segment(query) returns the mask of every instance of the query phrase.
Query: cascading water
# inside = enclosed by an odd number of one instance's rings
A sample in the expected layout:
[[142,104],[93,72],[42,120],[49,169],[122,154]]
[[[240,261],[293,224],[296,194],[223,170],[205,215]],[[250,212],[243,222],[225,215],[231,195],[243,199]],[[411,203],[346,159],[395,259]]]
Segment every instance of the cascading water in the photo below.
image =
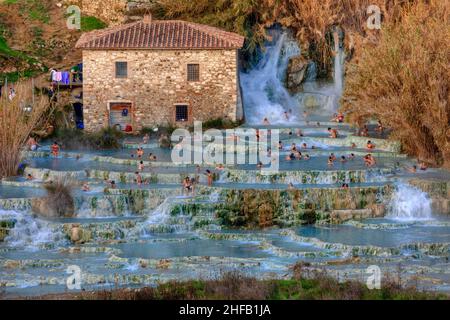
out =
[[297,94],[295,98],[300,102],[300,108],[307,111],[310,114],[318,114],[316,115],[335,113],[339,107],[339,102],[343,92],[344,86],[344,76],[345,54],[340,33],[336,30],[333,34],[335,47],[334,52],[334,64],[333,83],[321,81],[309,81],[314,74],[314,68],[308,67],[308,74],[306,82],[303,85],[303,92]]
[[397,186],[388,206],[389,213],[386,218],[402,220],[428,220],[432,219],[432,214],[431,201],[427,194],[419,189],[410,185],[403,183],[399,183]]
[[[275,35],[275,43],[266,47],[266,51],[264,56],[255,68],[249,72],[241,74],[241,84],[243,89],[243,93],[246,119],[248,124],[262,124],[264,119],[267,118],[271,124],[282,124],[296,121],[298,114],[298,101],[293,98],[284,86],[283,81],[290,58],[300,54],[300,50],[295,41],[289,40],[286,33],[281,33],[281,35]],[[283,113],[290,111],[291,109],[291,114],[288,121]]]
[[[287,91],[284,85],[286,73],[290,58],[300,55],[300,50],[296,41],[290,38],[287,32],[281,32],[274,29],[274,41],[266,46],[266,50],[260,61],[255,68],[248,72],[244,72],[240,75],[243,92],[243,98],[246,120],[248,124],[262,124],[266,117],[270,124],[276,124],[281,125],[299,122],[303,118],[302,112],[306,110],[310,115],[322,115],[336,112],[342,95],[344,83],[344,65],[345,55],[339,31],[334,32],[335,53],[334,62],[334,79],[332,83],[325,81],[316,81],[317,72],[315,62],[310,62],[307,69],[306,80],[303,84],[303,91],[293,96]],[[287,120],[284,113],[291,111]]]
[[344,61],[345,57],[343,49],[341,45],[341,41],[338,32],[334,32],[335,53],[334,64],[334,78],[335,90],[336,96],[340,97],[342,96],[343,88],[343,83],[344,79],[343,72]]
[[6,211],[0,210],[0,220],[7,220],[14,221],[14,227],[9,231],[9,235],[5,239],[9,246],[14,247],[24,247],[33,249],[45,244],[54,243],[63,238],[62,233],[52,229],[47,222],[33,217],[30,213],[15,211]]

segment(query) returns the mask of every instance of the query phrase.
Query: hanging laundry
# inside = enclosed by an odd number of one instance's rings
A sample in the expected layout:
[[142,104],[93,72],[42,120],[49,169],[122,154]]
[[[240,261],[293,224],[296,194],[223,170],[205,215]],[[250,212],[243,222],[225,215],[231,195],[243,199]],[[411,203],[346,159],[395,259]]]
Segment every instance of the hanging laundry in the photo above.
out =
[[70,73],[68,72],[62,72],[61,82],[66,85],[69,85],[70,83]]
[[55,72],[54,75],[54,81],[59,82],[63,81],[62,80],[62,72]]
[[57,71],[54,69],[53,68],[50,72],[50,79],[52,82],[56,81],[56,75],[55,75]]

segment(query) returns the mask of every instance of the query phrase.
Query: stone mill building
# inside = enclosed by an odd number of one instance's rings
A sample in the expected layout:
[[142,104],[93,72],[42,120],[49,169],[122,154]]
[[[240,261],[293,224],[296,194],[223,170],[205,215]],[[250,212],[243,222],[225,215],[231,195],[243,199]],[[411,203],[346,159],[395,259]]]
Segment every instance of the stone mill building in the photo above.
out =
[[174,20],[153,20],[150,15],[137,22],[113,27],[83,34],[76,45],[83,53],[83,113],[85,130],[94,131],[108,126],[136,131],[146,127],[171,124],[177,126],[191,125],[195,121],[203,121],[220,118],[236,121],[243,117],[238,69],[238,51],[243,46],[244,38],[239,35],[208,26],[189,22]]

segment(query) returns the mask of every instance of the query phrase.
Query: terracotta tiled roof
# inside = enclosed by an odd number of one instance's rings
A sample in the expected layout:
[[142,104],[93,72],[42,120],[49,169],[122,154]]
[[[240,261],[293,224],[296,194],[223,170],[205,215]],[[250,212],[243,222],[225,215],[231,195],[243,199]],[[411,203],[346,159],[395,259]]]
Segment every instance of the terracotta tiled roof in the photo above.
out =
[[176,20],[159,20],[153,21],[148,16],[141,21],[129,24],[114,27],[102,30],[84,33],[76,44],[76,48],[89,49],[93,50],[98,49],[238,49],[242,48],[244,41],[244,37],[234,33],[228,32],[209,26],[188,22]]

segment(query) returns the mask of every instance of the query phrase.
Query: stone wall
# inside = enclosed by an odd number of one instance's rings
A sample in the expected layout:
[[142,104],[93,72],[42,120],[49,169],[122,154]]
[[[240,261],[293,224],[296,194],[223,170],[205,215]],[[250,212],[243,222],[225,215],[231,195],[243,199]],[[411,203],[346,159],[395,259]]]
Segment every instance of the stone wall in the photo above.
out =
[[[175,104],[188,104],[190,120],[187,124],[191,125],[194,120],[203,121],[220,117],[231,120],[237,120],[238,90],[238,79],[237,50],[149,50],[103,51],[87,50],[83,52],[84,76],[83,91],[85,128],[89,131],[94,131],[109,125],[109,102],[131,102],[133,106],[132,113],[132,122],[133,128],[138,130],[145,126],[162,125],[175,122]],[[200,65],[200,82],[187,82],[187,63],[195,63]],[[128,78],[124,79],[115,78],[115,61],[128,61]]]

